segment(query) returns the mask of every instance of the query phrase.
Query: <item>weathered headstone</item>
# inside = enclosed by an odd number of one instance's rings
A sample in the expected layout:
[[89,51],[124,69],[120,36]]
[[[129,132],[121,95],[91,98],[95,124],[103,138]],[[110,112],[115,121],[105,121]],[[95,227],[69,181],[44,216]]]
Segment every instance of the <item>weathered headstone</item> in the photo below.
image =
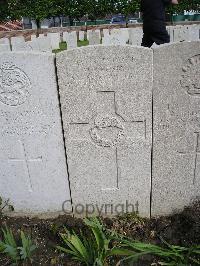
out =
[[85,32],[83,31],[79,31],[79,39],[80,41],[84,41],[85,37]]
[[110,36],[107,36],[106,39],[109,40],[111,45],[124,45],[126,44],[126,40],[125,37],[120,30],[121,29],[112,29],[110,33],[111,33]]
[[34,40],[32,41],[35,42],[38,44],[39,48],[40,51],[43,52],[52,52],[51,42],[49,38],[47,37],[39,37],[41,38],[37,38]]
[[98,33],[99,37],[100,40],[101,38],[101,31],[98,29],[96,29],[95,32]]
[[120,30],[122,35],[123,35],[124,40],[125,38],[126,44],[129,40],[129,33],[128,28],[121,28]]
[[177,210],[181,210],[197,197],[200,196],[200,101],[200,42],[186,42],[162,46],[154,49],[154,78],[153,101],[154,105],[153,110],[154,115],[153,134],[153,157],[152,210],[152,215],[167,215]]
[[67,42],[68,37],[69,33],[67,32],[63,32],[63,42]]
[[59,43],[60,45],[60,34],[59,32],[57,33],[48,33],[47,37],[50,39],[51,46],[52,50],[54,49],[58,49],[60,48]]
[[8,38],[1,38],[0,40],[0,44],[5,44],[10,46],[10,42]]
[[[131,207],[127,210],[125,206],[127,202],[136,208],[137,204],[141,215],[148,216],[150,211],[151,170],[152,126],[152,98],[152,72],[153,54],[151,49],[128,46],[90,46],[57,54],[58,81],[60,89],[61,105],[63,117],[71,189],[74,207],[74,212],[78,212],[78,206],[88,204],[98,212],[98,207],[102,213],[117,213],[121,211],[134,211]],[[110,207],[105,211],[105,204]],[[110,209],[113,204],[113,210]]]
[[32,41],[27,41],[29,42],[19,43],[18,43],[12,46],[12,51],[28,51],[33,50],[31,45]]
[[11,49],[10,50],[10,45],[4,44],[0,44],[0,52],[10,51]]
[[109,30],[110,29],[103,29],[103,37],[109,36],[110,35]]
[[179,42],[188,41],[189,39],[189,34],[188,27],[186,26],[178,26],[174,28],[174,42]]
[[106,36],[102,37],[102,45],[107,45],[105,46],[112,45],[112,39],[110,35],[104,35]]
[[11,45],[13,46],[20,43],[24,43],[25,41],[24,37],[22,36],[18,36],[20,37],[11,37]]
[[143,30],[140,28],[135,28],[137,29],[132,28],[130,29],[129,30],[129,43],[132,45],[141,46],[143,34]]
[[87,30],[87,39],[89,42],[89,37],[91,32],[93,31],[91,30]]
[[31,41],[35,39],[36,39],[36,35],[31,35]]
[[166,27],[168,32],[168,33],[170,37],[170,42],[173,42],[174,40],[174,35],[173,26],[168,26]]
[[198,41],[200,40],[199,31],[199,27],[196,25],[190,25],[189,27],[188,25],[189,36],[189,40],[192,41]]
[[76,31],[73,31],[69,33],[67,39],[67,47],[68,51],[70,49],[76,48],[77,46],[77,35]]
[[89,35],[89,45],[96,45],[100,44],[99,32],[93,31],[91,31]]
[[0,122],[1,126],[0,131],[0,196],[6,199],[9,198],[14,207],[16,212],[31,213],[36,213],[62,211],[62,202],[69,199],[69,204],[64,206],[70,208],[70,196],[68,182],[68,177],[65,158],[62,131],[59,106],[54,61],[54,56],[49,54],[13,52],[1,54],[0,59]]

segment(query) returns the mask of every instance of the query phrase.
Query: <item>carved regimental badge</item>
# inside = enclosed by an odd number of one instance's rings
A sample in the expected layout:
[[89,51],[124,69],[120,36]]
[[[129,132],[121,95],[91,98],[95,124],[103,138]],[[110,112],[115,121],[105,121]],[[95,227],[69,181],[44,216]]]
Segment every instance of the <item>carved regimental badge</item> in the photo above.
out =
[[31,85],[29,78],[27,76],[21,69],[14,65],[9,63],[4,63],[4,64],[0,66],[0,101],[5,104],[11,106],[17,106],[23,104],[26,100],[29,94],[29,90]]
[[111,147],[116,146],[118,142],[120,142],[121,139],[124,135],[124,128],[120,121],[117,118],[113,117],[103,117],[99,118],[96,118],[95,122],[94,123],[94,127],[90,129],[90,134],[91,138],[95,144],[96,143],[98,146],[107,147]]
[[186,65],[182,68],[183,73],[182,77],[181,82],[182,87],[186,88],[189,95],[198,96],[200,96],[200,55],[196,55],[188,60]]

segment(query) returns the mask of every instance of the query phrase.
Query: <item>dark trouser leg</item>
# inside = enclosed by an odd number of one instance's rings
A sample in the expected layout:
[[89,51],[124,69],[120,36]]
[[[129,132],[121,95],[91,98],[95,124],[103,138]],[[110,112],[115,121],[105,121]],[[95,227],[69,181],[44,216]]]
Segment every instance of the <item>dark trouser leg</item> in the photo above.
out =
[[164,31],[154,33],[152,34],[152,38],[153,42],[154,42],[158,45],[165,44],[163,43],[168,43],[170,42],[170,38],[168,33],[167,30],[162,30]]
[[149,48],[153,45],[154,41],[152,39],[150,34],[145,33],[144,32],[142,41],[141,46],[145,47],[149,47]]

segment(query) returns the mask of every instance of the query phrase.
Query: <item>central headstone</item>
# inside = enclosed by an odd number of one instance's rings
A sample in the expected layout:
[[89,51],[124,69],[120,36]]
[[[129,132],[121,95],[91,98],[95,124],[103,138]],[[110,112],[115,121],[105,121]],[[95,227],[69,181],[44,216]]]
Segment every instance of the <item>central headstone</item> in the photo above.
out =
[[[151,152],[152,142],[151,138],[152,124],[152,105],[151,101],[152,89],[152,65],[153,55],[151,49],[127,46],[92,46],[57,54],[57,64],[65,137],[72,197],[75,211],[77,206],[90,204],[91,209],[100,210],[105,213],[115,213],[127,207],[127,203],[132,204],[141,215],[148,216],[150,212],[151,168]],[[124,211],[134,211],[131,207]],[[108,208],[105,211],[105,204]]]

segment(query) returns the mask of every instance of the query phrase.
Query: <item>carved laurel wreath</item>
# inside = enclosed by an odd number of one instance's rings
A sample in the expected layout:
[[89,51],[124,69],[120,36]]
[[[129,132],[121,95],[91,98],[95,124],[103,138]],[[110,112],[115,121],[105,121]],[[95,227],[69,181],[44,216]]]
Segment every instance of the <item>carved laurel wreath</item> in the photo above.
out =
[[181,81],[181,85],[185,88],[187,89],[187,93],[190,95],[193,95],[200,96],[200,78],[199,80],[200,72],[200,55],[196,55],[188,60],[186,65],[182,68],[183,73]]
[[0,68],[0,101],[7,105],[14,106],[20,105],[24,103],[29,93],[29,88],[31,84],[29,79],[27,76],[21,69],[14,65],[10,63],[4,63]]
[[[103,117],[95,120],[94,125],[94,127],[90,129],[90,134],[91,138],[95,144],[96,143],[98,146],[107,147],[111,147],[116,146],[116,145],[121,139],[123,135],[124,137],[124,128],[120,121],[117,118],[113,117]],[[105,138],[102,138],[99,134],[100,131],[105,128],[116,128],[118,129],[118,133],[116,137],[110,140]]]

